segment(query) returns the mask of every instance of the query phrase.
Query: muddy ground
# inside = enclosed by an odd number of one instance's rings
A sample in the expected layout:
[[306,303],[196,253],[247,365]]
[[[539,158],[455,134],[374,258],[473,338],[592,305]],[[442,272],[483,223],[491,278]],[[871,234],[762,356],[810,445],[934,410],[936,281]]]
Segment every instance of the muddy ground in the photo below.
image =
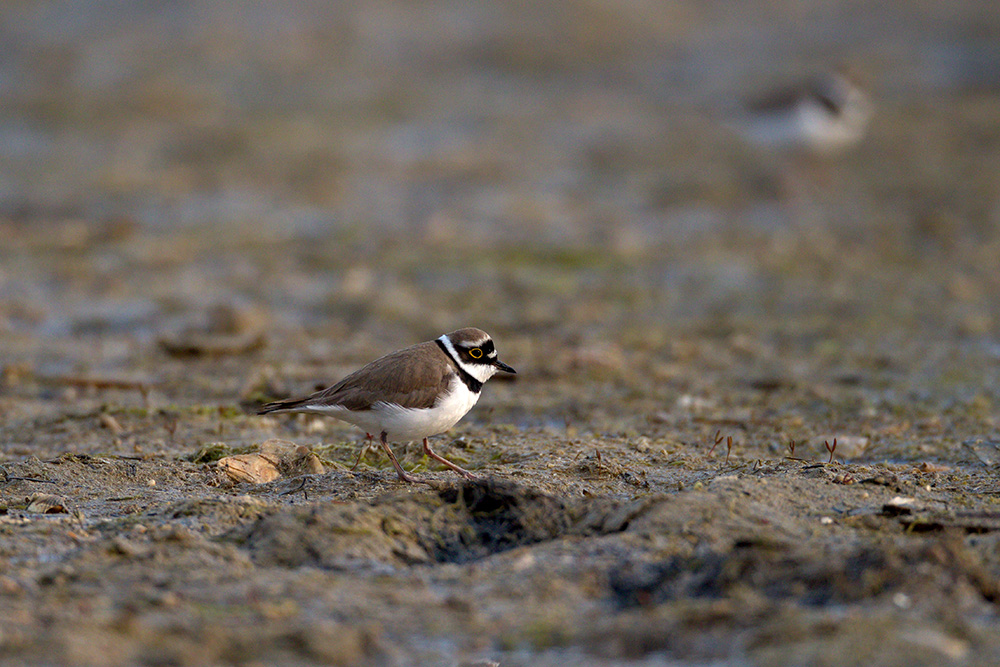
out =
[[[550,6],[484,3],[87,3],[26,1],[0,7],[4,99],[0,123],[0,659],[4,664],[765,665],[991,665],[1000,663],[1000,427],[1000,49],[1000,12],[982,3],[562,3]],[[254,404],[327,385],[379,354],[470,324],[488,330],[517,377],[488,382],[478,406],[435,447],[482,478],[467,483],[429,463],[416,443],[395,445],[403,466],[436,483],[404,487],[377,450],[355,463],[364,435],[338,422],[311,417],[249,415]],[[735,100],[792,75],[841,62],[851,64],[871,89],[878,108],[865,142],[831,161],[776,153],[743,144],[722,122]],[[217,463],[276,438],[309,448],[325,470],[257,484],[234,481]]]

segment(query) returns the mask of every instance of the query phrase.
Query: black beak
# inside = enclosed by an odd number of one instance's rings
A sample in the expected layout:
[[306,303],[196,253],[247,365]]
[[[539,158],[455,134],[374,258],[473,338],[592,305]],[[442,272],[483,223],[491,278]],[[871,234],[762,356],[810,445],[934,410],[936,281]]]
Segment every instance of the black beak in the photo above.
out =
[[497,359],[494,359],[492,365],[498,369],[512,374],[516,374],[516,372],[513,368],[502,362]]

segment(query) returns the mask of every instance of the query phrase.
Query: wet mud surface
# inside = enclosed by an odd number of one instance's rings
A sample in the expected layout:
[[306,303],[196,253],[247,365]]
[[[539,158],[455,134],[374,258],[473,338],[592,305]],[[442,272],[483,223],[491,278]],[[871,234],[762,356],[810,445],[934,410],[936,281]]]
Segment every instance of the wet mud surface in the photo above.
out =
[[[918,2],[907,8],[814,3],[634,5],[579,3],[531,10],[475,3],[281,5],[288,12],[216,3],[122,9],[105,2],[80,15],[60,3],[20,1],[0,8],[0,36],[11,54],[0,66],[11,91],[0,120],[0,456],[0,661],[5,664],[154,665],[992,665],[1000,662],[1000,299],[1000,84],[992,9]],[[484,327],[517,375],[488,381],[478,405],[453,430],[434,439],[434,449],[480,477],[466,482],[423,456],[419,443],[393,444],[402,466],[430,484],[401,485],[384,455],[351,426],[317,417],[249,414],[263,402],[314,391],[380,355],[463,326]],[[831,161],[747,147],[717,122],[733,100],[796,71],[846,59],[862,71],[878,109],[863,143]]]

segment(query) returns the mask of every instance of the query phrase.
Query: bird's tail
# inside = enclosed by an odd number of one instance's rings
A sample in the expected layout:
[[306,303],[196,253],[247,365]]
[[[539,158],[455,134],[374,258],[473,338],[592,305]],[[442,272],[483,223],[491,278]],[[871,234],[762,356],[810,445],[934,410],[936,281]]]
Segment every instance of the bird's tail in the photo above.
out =
[[292,399],[288,400],[278,401],[265,404],[258,408],[256,414],[261,415],[275,412],[288,411],[292,411],[300,407],[307,402],[303,399]]

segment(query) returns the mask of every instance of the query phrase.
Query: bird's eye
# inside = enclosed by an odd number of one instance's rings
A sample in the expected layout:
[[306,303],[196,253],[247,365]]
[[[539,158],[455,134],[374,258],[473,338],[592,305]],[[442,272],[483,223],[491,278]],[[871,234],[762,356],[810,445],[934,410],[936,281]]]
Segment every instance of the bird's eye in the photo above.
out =
[[474,348],[469,351],[469,354],[472,358],[477,359],[481,358],[483,354],[482,350],[478,348]]

